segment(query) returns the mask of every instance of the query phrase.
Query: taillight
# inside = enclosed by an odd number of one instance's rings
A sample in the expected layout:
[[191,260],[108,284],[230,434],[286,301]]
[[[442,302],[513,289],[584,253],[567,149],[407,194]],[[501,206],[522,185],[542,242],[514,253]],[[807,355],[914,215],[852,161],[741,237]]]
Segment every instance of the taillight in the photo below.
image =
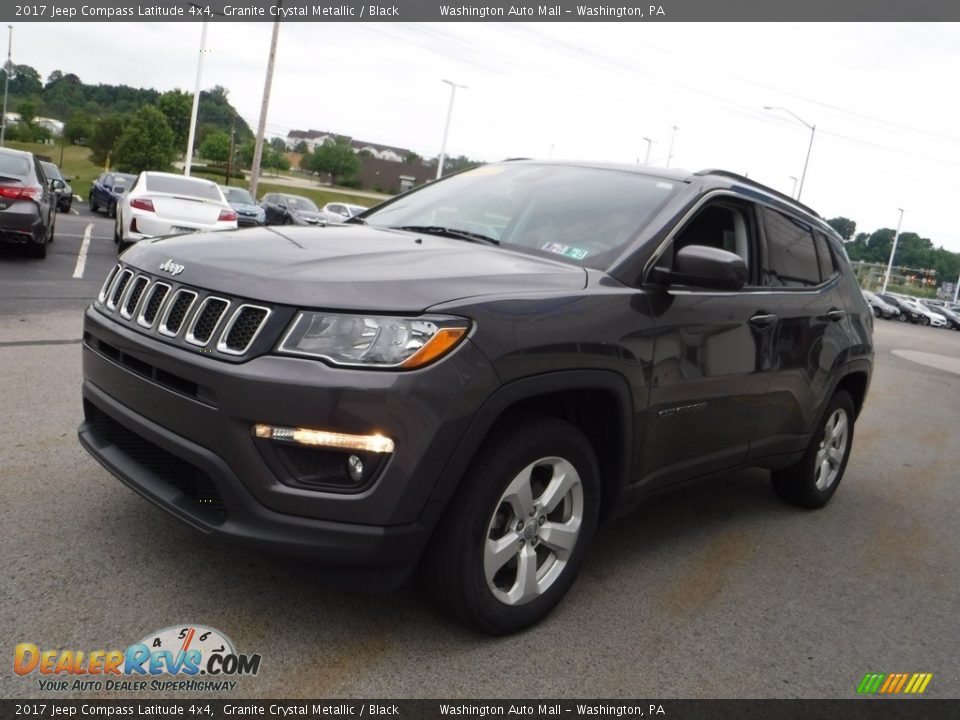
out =
[[14,199],[24,199],[35,200],[39,199],[42,193],[42,189],[36,186],[27,186],[23,187],[15,186],[0,186],[0,197],[4,197]]
[[152,212],[156,212],[152,200],[144,198],[135,198],[130,201],[131,208]]
[[236,212],[232,210],[221,210],[220,215],[219,213],[218,221],[225,221],[229,222],[237,220],[238,216]]

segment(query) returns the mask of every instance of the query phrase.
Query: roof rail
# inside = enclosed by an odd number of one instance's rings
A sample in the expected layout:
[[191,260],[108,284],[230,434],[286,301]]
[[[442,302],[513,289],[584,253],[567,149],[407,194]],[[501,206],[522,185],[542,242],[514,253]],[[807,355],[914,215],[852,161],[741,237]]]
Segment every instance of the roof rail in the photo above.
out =
[[710,175],[728,178],[755,187],[803,209],[808,213],[821,220],[824,220],[815,210],[793,198],[781,192],[746,177],[733,172],[717,169],[705,169],[694,173],[695,176],[705,176]]

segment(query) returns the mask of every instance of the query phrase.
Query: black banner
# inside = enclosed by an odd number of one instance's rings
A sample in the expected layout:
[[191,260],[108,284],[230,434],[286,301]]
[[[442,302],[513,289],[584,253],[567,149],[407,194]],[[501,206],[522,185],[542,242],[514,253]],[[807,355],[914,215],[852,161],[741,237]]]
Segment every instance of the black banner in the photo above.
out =
[[198,700],[0,700],[0,716],[5,720],[16,718],[170,718],[299,718],[314,720],[334,718],[536,718],[661,718],[673,720],[954,720],[960,712],[960,701],[923,699],[783,700],[402,700]]
[[589,0],[539,3],[498,3],[473,0],[404,0],[376,2],[331,2],[304,0],[148,0],[141,2],[126,0],[41,0],[35,3],[2,3],[0,21],[9,22],[199,21],[370,22],[412,21],[419,22],[663,22],[694,21],[726,22],[788,21],[959,21],[960,4],[954,0],[915,0],[907,4],[890,0],[808,0],[786,3],[763,0],[740,0],[732,3],[713,0],[646,0],[630,3]]

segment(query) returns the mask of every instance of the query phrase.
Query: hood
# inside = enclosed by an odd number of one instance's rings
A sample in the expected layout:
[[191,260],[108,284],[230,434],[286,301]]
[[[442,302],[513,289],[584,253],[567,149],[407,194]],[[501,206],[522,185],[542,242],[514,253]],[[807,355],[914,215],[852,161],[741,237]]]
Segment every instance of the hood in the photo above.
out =
[[353,225],[333,225],[324,227],[271,227],[185,235],[141,241],[124,253],[121,260],[157,277],[166,275],[158,267],[169,260],[184,267],[174,281],[210,290],[270,303],[322,309],[364,310],[378,312],[420,312],[436,304],[462,298],[499,293],[574,291],[586,286],[586,270],[574,265],[471,242]]

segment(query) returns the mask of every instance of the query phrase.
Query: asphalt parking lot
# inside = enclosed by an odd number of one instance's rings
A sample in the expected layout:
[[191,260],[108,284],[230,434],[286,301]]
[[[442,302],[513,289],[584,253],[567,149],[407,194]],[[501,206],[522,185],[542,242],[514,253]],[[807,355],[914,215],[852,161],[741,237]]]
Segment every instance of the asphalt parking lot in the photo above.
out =
[[[152,631],[187,622],[221,629],[242,652],[262,654],[260,675],[243,679],[233,697],[584,697],[683,698],[851,697],[866,672],[933,672],[927,697],[960,697],[960,522],[960,443],[956,442],[960,402],[960,333],[892,322],[876,323],[877,365],[865,409],[857,425],[851,461],[842,485],[827,509],[802,512],[776,501],[764,471],[749,471],[652,500],[631,514],[602,528],[584,570],[565,602],[542,625],[516,636],[496,640],[471,633],[440,616],[412,587],[381,597],[324,590],[313,571],[234,549],[199,536],[122,486],[78,446],[81,313],[116,258],[111,222],[77,206],[78,214],[60,216],[56,241],[42,262],[0,248],[0,363],[4,369],[0,406],[0,478],[4,571],[0,577],[0,614],[8,652],[21,641],[47,648],[121,649]],[[25,678],[0,673],[0,697],[43,697],[35,676]]]

